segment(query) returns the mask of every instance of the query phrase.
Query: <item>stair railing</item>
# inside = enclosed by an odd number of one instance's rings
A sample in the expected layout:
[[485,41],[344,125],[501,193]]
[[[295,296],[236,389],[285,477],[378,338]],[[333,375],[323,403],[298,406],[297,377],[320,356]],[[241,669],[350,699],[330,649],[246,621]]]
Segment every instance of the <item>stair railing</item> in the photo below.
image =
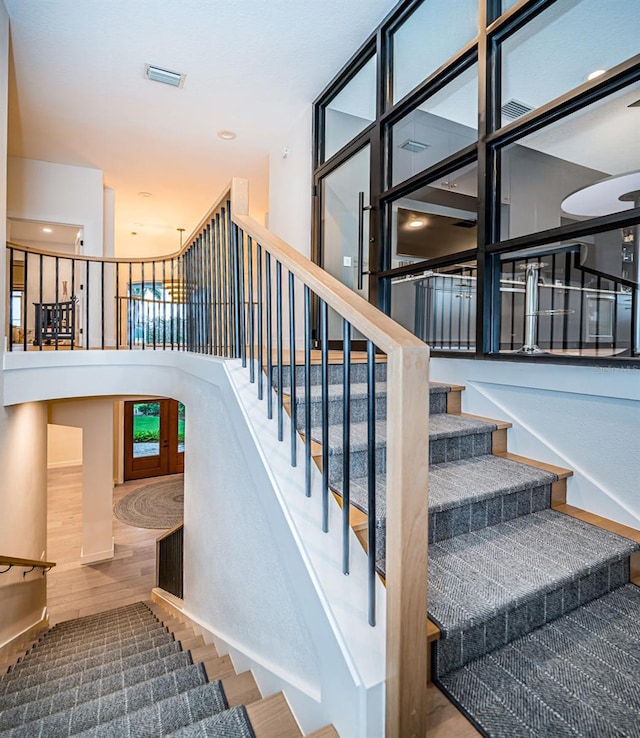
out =
[[[385,555],[386,599],[386,736],[402,738],[424,737],[427,670],[427,575],[429,350],[426,344],[250,217],[247,180],[234,179],[177,253],[160,259],[115,259],[61,255],[11,243],[7,245],[9,350],[79,349],[178,350],[242,360],[270,419],[276,417],[278,439],[284,443],[285,393],[290,395],[291,430],[289,438],[292,465],[297,464],[298,425],[305,439],[311,440],[311,364],[319,360],[321,385],[322,529],[327,531],[332,500],[329,470],[329,341],[340,340],[343,396],[342,469],[342,564],[345,575],[349,572],[351,451],[350,392],[352,360],[367,362],[367,493],[368,619],[375,626],[377,559]],[[386,359],[386,454],[376,454],[376,438],[383,426],[377,420],[376,367]],[[386,472],[386,542],[377,534],[377,472]],[[300,493],[311,495],[312,442],[304,444],[306,488]],[[297,423],[297,396],[305,409],[304,423]],[[366,351],[358,356],[355,341],[365,341]],[[318,329],[313,323],[314,308],[319,316]]]
[[7,556],[0,556],[0,567],[7,567],[0,570],[0,574],[6,573],[15,567],[20,568],[24,568],[23,577],[26,577],[26,575],[37,568],[42,569],[42,575],[46,574],[50,569],[56,566],[55,562],[22,558]]
[[183,560],[184,524],[180,523],[156,539],[156,586],[181,599],[183,598]]

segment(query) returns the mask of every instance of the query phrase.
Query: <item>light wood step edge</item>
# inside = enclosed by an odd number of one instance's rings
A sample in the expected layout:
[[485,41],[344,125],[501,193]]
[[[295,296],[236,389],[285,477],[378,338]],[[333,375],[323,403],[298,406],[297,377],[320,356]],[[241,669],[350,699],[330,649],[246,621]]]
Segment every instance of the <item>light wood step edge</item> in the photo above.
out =
[[282,692],[280,692],[246,706],[247,713],[256,738],[302,738],[302,734]]
[[307,735],[306,738],[339,738],[339,735],[333,726],[334,725],[328,725]]
[[[591,524],[602,529],[629,539],[640,544],[640,530],[616,522],[565,503],[561,504],[553,505],[553,509],[575,518]],[[630,558],[630,580],[636,584],[640,584],[640,551],[632,554]]]
[[567,493],[567,479],[573,475],[573,471],[568,469],[505,451],[494,451],[494,455],[545,471],[556,475],[558,479],[552,483],[551,494],[551,501],[552,507],[557,505],[566,503]]
[[246,671],[239,674],[234,674],[231,676],[226,676],[221,679],[229,707],[233,707],[239,705],[247,705],[261,700],[262,696],[253,675],[251,671]]

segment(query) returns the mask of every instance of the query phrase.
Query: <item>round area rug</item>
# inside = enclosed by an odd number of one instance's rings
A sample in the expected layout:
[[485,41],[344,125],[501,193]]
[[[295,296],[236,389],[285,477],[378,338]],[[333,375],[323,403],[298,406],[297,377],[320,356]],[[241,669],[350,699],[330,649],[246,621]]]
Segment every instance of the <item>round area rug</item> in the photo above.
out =
[[160,529],[166,529],[174,527],[183,521],[183,509],[184,495],[183,476],[179,475],[174,479],[160,481],[151,483],[135,490],[124,497],[114,505],[114,514],[119,520],[128,525],[141,528]]

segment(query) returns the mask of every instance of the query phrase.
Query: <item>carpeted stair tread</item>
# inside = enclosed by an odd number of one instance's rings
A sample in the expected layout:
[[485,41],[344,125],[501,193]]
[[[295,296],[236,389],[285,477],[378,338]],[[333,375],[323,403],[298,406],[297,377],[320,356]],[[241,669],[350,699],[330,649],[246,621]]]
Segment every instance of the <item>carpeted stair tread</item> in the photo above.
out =
[[532,600],[541,594],[574,582],[611,562],[620,562],[640,547],[635,542],[552,510],[544,510],[474,532],[432,544],[430,548],[429,606],[430,616],[437,622],[444,634],[451,634],[466,626],[487,620],[503,610]]
[[64,712],[68,718],[70,730],[75,733],[99,723],[113,720],[126,712],[139,709],[207,683],[206,672],[203,663],[184,667],[123,688],[113,679],[101,680],[57,693],[36,701],[24,704],[0,713],[0,731],[31,723],[35,735],[39,734],[50,735],[53,726],[60,724],[58,714]]
[[187,726],[172,733],[173,738],[256,738],[244,706],[237,706],[223,712]]
[[120,662],[123,658],[148,652],[156,653],[158,648],[175,643],[171,635],[167,634],[161,638],[155,638],[127,644],[125,648],[117,648],[90,655],[78,659],[71,656],[65,656],[46,662],[46,667],[41,664],[32,663],[28,661],[22,662],[17,665],[7,674],[5,678],[16,676],[23,678],[30,675],[37,675],[45,671],[49,671],[62,674],[67,667],[74,667],[80,669],[88,669],[110,663],[111,661]]
[[[557,479],[555,475],[537,468],[490,454],[433,465],[429,469],[429,511],[430,515],[457,507],[485,501],[503,494],[508,494],[536,488],[550,484]],[[350,480],[351,502],[366,513],[368,501],[368,477],[360,477]],[[382,474],[376,478],[376,511],[379,518],[385,517],[386,503],[386,475]],[[336,491],[340,493],[340,486],[336,485]],[[472,477],[473,485],[468,483]]]
[[161,658],[156,658],[146,663],[140,663],[136,655],[134,664],[127,668],[114,668],[112,672],[107,672],[105,667],[97,667],[93,669],[78,671],[66,676],[51,680],[49,679],[33,686],[9,693],[0,696],[0,711],[9,709],[29,702],[33,702],[64,691],[84,686],[102,680],[114,685],[113,691],[168,673],[173,670],[183,668],[192,664],[191,654],[187,651],[179,651]]
[[71,628],[77,630],[94,623],[102,624],[111,621],[123,621],[131,617],[141,616],[146,617],[151,613],[144,603],[138,602],[129,605],[121,606],[98,613],[64,621],[61,621],[54,626],[54,630],[61,630],[67,628]]
[[[430,441],[448,438],[453,438],[490,433],[496,429],[496,425],[488,422],[462,416],[445,414],[439,414],[430,418],[429,429],[429,437]],[[365,421],[350,423],[351,453],[367,450],[368,423]],[[329,455],[342,454],[342,426],[329,426]],[[375,424],[376,430],[376,447],[386,447],[386,422],[378,420]],[[318,428],[312,430],[312,439],[322,443],[322,433]]]
[[146,634],[160,634],[168,632],[166,628],[159,624],[154,625],[144,624],[130,629],[114,631],[110,629],[100,633],[77,637],[68,636],[55,639],[42,640],[35,644],[28,652],[31,657],[44,657],[53,650],[61,648],[71,651],[89,650],[110,644],[121,644],[140,638]]
[[[357,363],[351,362],[351,383],[366,383],[368,367],[366,363],[359,362]],[[344,372],[343,363],[328,363],[328,384],[342,384]],[[322,365],[313,363],[310,368],[311,384],[316,386],[322,383]],[[375,362],[375,381],[386,382],[387,372],[387,362]],[[296,364],[295,370],[296,382],[296,387],[303,386],[305,379],[305,364]],[[283,367],[283,387],[285,391],[290,389],[290,365],[286,364]],[[274,365],[272,375],[273,387],[277,389],[278,379],[278,368]]]
[[[89,729],[77,734],[79,738],[155,738],[172,735],[177,730],[191,724],[228,710],[228,706],[222,685],[219,681],[200,686],[178,695],[160,701]],[[25,735],[11,735],[11,738],[32,738]]]
[[632,584],[627,584],[475,661],[438,679],[439,685],[474,721],[485,734],[497,737],[508,736],[606,738],[640,736],[640,589]]
[[52,669],[72,663],[82,664],[82,668],[88,668],[107,662],[112,659],[118,660],[124,654],[134,654],[153,649],[173,641],[173,635],[167,632],[160,634],[153,634],[148,637],[129,640],[121,643],[109,644],[74,653],[62,651],[63,656],[53,651],[50,658],[36,659],[28,659],[19,663],[8,672],[7,676],[17,673],[26,674],[46,668]]
[[54,669],[39,670],[28,673],[17,672],[15,676],[9,673],[7,681],[0,683],[0,695],[13,693],[22,689],[28,689],[48,681],[52,681],[69,677],[81,673],[96,673],[100,671],[101,675],[105,677],[121,671],[178,653],[182,653],[179,642],[172,641],[162,646],[135,654],[124,653],[118,658],[102,663],[88,665],[81,662],[73,662],[65,664]]

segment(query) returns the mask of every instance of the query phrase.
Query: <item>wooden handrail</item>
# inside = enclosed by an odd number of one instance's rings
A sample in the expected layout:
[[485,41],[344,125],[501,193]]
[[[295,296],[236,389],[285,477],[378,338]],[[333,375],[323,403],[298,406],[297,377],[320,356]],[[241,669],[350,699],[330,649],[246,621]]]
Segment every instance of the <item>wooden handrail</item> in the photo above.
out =
[[426,697],[428,646],[427,623],[428,521],[428,480],[429,346],[291,246],[248,216],[248,186],[246,180],[234,179],[231,185],[232,221],[283,266],[387,355],[387,457],[386,488],[393,493],[387,495],[386,542],[386,579],[387,599],[385,728],[386,738],[424,738],[426,731]]
[[184,527],[184,522],[181,522],[169,530],[166,531],[162,534],[156,539],[156,544],[168,537],[180,529]]
[[15,566],[20,567],[32,567],[34,568],[39,567],[45,569],[49,569],[55,567],[57,563],[45,561],[6,556],[0,556],[0,566],[7,566],[11,567]]

